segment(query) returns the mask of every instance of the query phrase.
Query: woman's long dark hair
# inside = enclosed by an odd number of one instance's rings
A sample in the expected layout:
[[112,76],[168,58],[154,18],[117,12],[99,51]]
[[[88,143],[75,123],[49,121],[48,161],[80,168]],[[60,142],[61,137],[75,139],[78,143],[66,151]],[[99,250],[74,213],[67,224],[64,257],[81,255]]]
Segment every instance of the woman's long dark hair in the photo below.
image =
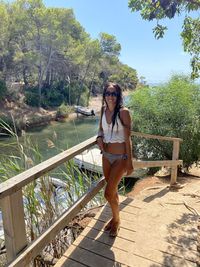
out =
[[[103,108],[104,107],[106,103],[106,106],[107,106],[107,102],[106,102],[105,97],[106,92],[109,87],[114,87],[116,89],[117,97],[116,104],[113,115],[112,116],[112,131],[113,133],[113,129],[116,122],[117,124],[117,119],[116,121],[117,115],[119,118],[121,122],[120,115],[120,110],[123,106],[123,102],[122,91],[121,87],[117,84],[112,82],[108,82],[104,87],[103,93],[102,106]],[[102,107],[102,113],[103,115],[103,109]],[[117,126],[118,128],[118,123]],[[102,117],[102,115],[100,116]]]

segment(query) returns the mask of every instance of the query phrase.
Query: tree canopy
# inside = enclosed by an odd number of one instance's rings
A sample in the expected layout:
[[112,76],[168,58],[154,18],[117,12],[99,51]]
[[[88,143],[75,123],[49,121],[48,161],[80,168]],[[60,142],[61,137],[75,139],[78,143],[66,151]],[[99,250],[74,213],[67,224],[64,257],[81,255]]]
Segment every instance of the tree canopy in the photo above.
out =
[[[72,9],[62,8],[50,8],[45,6],[42,0],[17,0],[13,2],[0,1],[0,13],[1,17],[0,24],[0,80],[5,81],[7,85],[14,82],[23,82],[26,93],[26,103],[46,107],[54,105],[57,106],[64,102],[71,104],[85,104],[91,92],[98,91],[100,92],[104,83],[119,72],[122,79],[118,82],[122,85],[126,83],[123,79],[126,75],[122,75],[122,71],[126,72],[119,58],[121,47],[115,36],[108,33],[99,33],[99,37],[94,40],[90,36],[76,19]],[[131,68],[129,70],[132,74],[129,75],[130,80],[129,84],[136,86],[137,82],[137,71]],[[119,70],[115,67],[118,66]]]
[[188,15],[190,12],[200,10],[200,0],[150,0],[146,1],[142,0],[129,0],[128,5],[132,12],[139,11],[143,19],[151,21],[156,19],[156,25],[153,29],[154,35],[158,39],[163,37],[167,28],[160,23],[160,20],[167,18],[170,19],[174,18],[176,15],[185,14],[185,17],[183,23],[181,35],[183,41],[183,45],[184,51],[190,53],[191,57],[191,64],[192,70],[191,77],[194,79],[200,77],[200,17],[195,18]]

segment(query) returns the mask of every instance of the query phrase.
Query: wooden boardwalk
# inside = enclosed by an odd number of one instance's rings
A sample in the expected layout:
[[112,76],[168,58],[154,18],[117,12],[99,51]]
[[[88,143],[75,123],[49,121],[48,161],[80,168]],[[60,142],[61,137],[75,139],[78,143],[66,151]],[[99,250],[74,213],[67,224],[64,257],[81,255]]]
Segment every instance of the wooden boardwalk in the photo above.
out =
[[[191,267],[196,266],[196,261],[198,257],[196,246],[197,244],[196,238],[197,234],[196,224],[198,219],[198,215],[192,215],[190,211],[183,205],[175,205],[175,201],[178,193],[172,193],[165,187],[157,192],[153,199],[147,197],[145,202],[141,200],[137,200],[130,198],[120,197],[120,209],[121,227],[117,238],[110,238],[108,232],[103,232],[103,227],[107,221],[111,218],[111,211],[107,204],[101,210],[83,231],[79,237],[75,241],[67,250],[61,259],[57,263],[54,267],[81,267],[85,266],[98,267],[118,267],[123,266],[146,267],[156,267],[160,266],[179,267]],[[170,195],[174,205],[168,204]],[[156,200],[162,196],[162,200]],[[164,197],[168,194],[168,198]]]

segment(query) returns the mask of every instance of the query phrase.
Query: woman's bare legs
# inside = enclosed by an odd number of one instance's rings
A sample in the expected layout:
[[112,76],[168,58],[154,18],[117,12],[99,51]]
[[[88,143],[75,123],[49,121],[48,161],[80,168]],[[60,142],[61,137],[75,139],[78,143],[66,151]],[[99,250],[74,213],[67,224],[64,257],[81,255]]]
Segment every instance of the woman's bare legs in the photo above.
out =
[[[110,171],[111,171],[111,165],[107,158],[105,158],[104,155],[102,160],[103,166],[103,172],[107,183],[108,183]],[[104,230],[107,231],[111,229],[113,218],[105,225]]]
[[104,173],[107,183],[105,191],[105,197],[109,203],[112,211],[113,217],[107,225],[106,224],[105,230],[110,230],[111,228],[110,235],[112,236],[116,236],[117,234],[120,222],[119,213],[119,199],[117,191],[118,191],[118,185],[124,173],[125,169],[124,164],[124,160],[117,160],[111,165],[108,160],[104,158],[103,161]]

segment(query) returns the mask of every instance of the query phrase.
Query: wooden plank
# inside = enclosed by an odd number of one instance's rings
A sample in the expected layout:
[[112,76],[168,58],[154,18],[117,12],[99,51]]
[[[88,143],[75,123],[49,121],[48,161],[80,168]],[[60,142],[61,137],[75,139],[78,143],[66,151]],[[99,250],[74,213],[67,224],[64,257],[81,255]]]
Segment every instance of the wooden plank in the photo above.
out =
[[[179,141],[173,141],[173,149],[172,160],[177,160],[179,157]],[[172,185],[176,184],[177,180],[177,166],[172,166],[171,173],[171,174],[170,186],[174,186]]]
[[[196,240],[197,236],[197,230],[195,226],[195,221],[185,225],[183,224],[179,225],[174,223],[173,228],[169,228],[166,226],[164,226],[165,223],[164,218],[162,223],[161,220],[161,225],[157,225],[157,217],[155,217],[156,213],[160,213],[159,220],[162,218],[162,206],[159,205],[160,208],[155,208],[155,214],[149,215],[148,211],[148,207],[138,210],[141,212],[132,218],[132,220],[127,219],[128,215],[124,217],[124,214],[120,213],[121,221],[121,229],[125,229],[130,230],[135,232],[139,232],[146,233],[145,236],[148,236],[149,231],[152,235],[148,237],[156,240],[163,237],[163,239],[167,239],[169,243],[177,245],[181,247],[187,248],[192,250],[196,250],[196,246],[197,244]],[[95,218],[96,221],[93,220],[88,226],[96,228],[100,224],[102,228],[108,222],[111,217],[111,212],[109,212],[107,207],[106,212],[102,208],[102,212],[96,215]],[[180,218],[185,210],[184,205],[181,210],[176,210],[169,208],[165,207],[166,212],[168,212],[170,218],[174,214],[173,218],[176,220],[176,218]],[[145,224],[141,222],[149,219],[151,223]],[[151,230],[154,224],[155,226],[155,231]],[[124,197],[120,196],[120,200],[124,200]],[[141,218],[139,222],[138,220],[139,216]],[[144,218],[144,213],[146,215]],[[174,233],[172,232],[174,228]],[[170,222],[165,222],[168,223]]]
[[[121,265],[120,265],[116,261],[116,263],[114,261],[114,257],[113,259],[109,259],[95,253],[93,253],[89,250],[85,250],[84,248],[80,248],[72,244],[64,254],[64,259],[65,257],[66,261],[69,259],[73,259],[80,262],[85,265],[91,267],[102,267],[102,266],[107,267],[116,266],[114,265],[115,263],[117,267],[118,266],[127,266],[123,264]],[[65,267],[65,265],[60,265],[60,262],[58,261],[55,266],[56,267],[61,267],[59,266]]]
[[[134,213],[130,213],[124,212],[122,209],[120,212],[120,219],[121,219],[132,222],[136,221],[137,217],[137,213],[133,214]],[[106,208],[105,206],[104,213],[109,215],[110,217],[112,214],[112,212],[110,208]]]
[[[131,214],[136,215],[140,210],[141,209],[133,206],[131,206],[125,205],[121,203],[120,205],[119,203],[119,211],[121,211]],[[111,205],[107,204],[103,207],[102,211],[103,210],[107,211],[107,210],[111,211],[110,206]]]
[[59,263],[58,261],[56,265],[53,266],[66,267],[84,267],[87,265],[84,265],[81,263],[69,258],[67,258],[63,256],[61,256],[63,257],[59,259]]
[[134,136],[142,137],[147,138],[156,139],[170,141],[177,141],[182,142],[183,140],[184,139],[173,137],[163,136],[148,134],[143,133],[139,132],[131,131],[131,135]]
[[178,165],[182,165],[183,161],[181,160],[168,160],[152,161],[135,161],[134,159],[133,164],[134,168],[136,169],[143,168],[156,167],[160,167],[165,166],[174,167]]
[[[191,230],[188,230],[184,228],[185,229],[179,230],[175,230],[174,234],[172,233],[168,234],[168,243],[169,243],[190,249],[196,251],[197,241],[196,242],[197,235],[197,233],[195,237],[194,233],[191,233]],[[122,219],[121,220],[121,228],[119,229],[124,229],[135,232],[138,232],[139,230],[143,232],[147,238],[156,239],[161,239],[161,234],[158,230],[157,228],[152,234],[152,230],[151,232],[151,236],[148,235],[149,229],[150,228],[145,225],[139,224],[136,222],[129,221]],[[94,229],[97,227],[99,222],[103,225],[104,225],[111,219],[111,215],[103,213],[104,214],[99,214],[92,220],[88,226],[89,227],[94,227]],[[120,233],[119,231],[119,235],[121,235]],[[156,225],[156,220],[155,223]],[[164,236],[163,239],[165,238]],[[181,239],[181,244],[180,242]]]
[[123,248],[116,248],[118,247],[114,245],[116,240],[109,237],[108,237],[108,233],[107,236],[112,243],[113,244],[108,244],[101,242],[97,239],[98,240],[94,240],[85,236],[80,237],[80,239],[75,240],[74,244],[79,247],[82,248],[87,249],[96,254],[101,255],[106,258],[109,259],[114,259],[115,262],[129,266],[150,266],[153,264],[158,264],[156,265],[161,266],[163,265],[158,262],[150,259],[148,259],[142,256],[131,253],[129,251],[127,247],[122,249]]
[[119,199],[120,205],[122,205],[134,207],[140,209],[144,206],[144,203],[140,200],[136,199],[133,197],[126,197],[122,195],[119,195]]
[[[181,266],[180,263],[186,266],[190,263],[195,263],[197,258],[197,252],[192,251],[181,247],[177,245],[173,245],[169,243],[159,239],[145,238],[145,241],[141,242],[142,239],[136,240],[136,232],[133,241],[131,241],[118,235],[114,240],[110,238],[107,232],[103,232],[95,229],[91,229],[90,227],[86,227],[79,238],[75,240],[74,244],[79,247],[88,248],[85,242],[89,237],[92,241],[92,243],[89,239],[90,246],[92,251],[92,244],[96,241],[100,243],[97,243],[97,247],[100,251],[104,250],[100,248],[101,244],[105,244],[111,249],[116,248],[122,251],[129,252],[129,257],[133,257],[137,255],[137,256],[146,258],[150,261],[156,262],[160,264],[164,264],[164,257],[168,258],[169,255],[173,258],[174,266]],[[117,259],[117,261],[127,264],[127,262]],[[117,251],[114,256],[117,257]],[[144,266],[139,264],[136,266]],[[144,233],[141,234],[144,235]],[[97,253],[97,251],[94,252]]]
[[22,251],[27,245],[26,231],[25,227],[24,212],[23,205],[22,190],[20,190],[15,193],[2,199],[1,202],[1,207],[3,222],[4,233],[5,239],[5,243],[7,255],[7,261],[10,262],[16,257],[18,253]]
[[[125,220],[124,219],[120,219],[122,224],[121,226],[122,228],[130,230],[135,231],[136,227],[136,224],[134,222]],[[107,214],[103,213],[103,214],[96,216],[95,216],[94,220],[103,222],[104,224],[108,222],[111,218],[111,214]]]
[[62,152],[55,156],[29,169],[20,174],[17,175],[2,183],[1,182],[0,193],[0,199],[17,191],[35,179],[41,176],[65,162],[71,159],[76,155],[89,148],[95,144],[96,143],[96,139],[97,138],[93,137],[67,150]]
[[[123,221],[121,224],[120,230],[118,236],[119,237],[123,238],[124,239],[131,240],[129,241],[135,242],[134,239],[135,239],[135,235],[136,231],[134,230],[127,229],[123,227]],[[91,229],[97,230],[102,232],[103,233],[104,233],[104,229],[105,223],[99,220],[92,220],[88,225],[87,227]]]
[[[145,229],[145,227],[140,227],[136,224],[131,223],[123,220],[121,220],[121,225],[120,230],[118,234],[118,237],[132,241],[132,242],[136,242],[137,233],[139,230],[143,232],[145,232],[145,237],[149,239],[155,239],[157,243],[161,240],[168,243],[168,244],[177,245],[186,249],[195,251],[196,252],[197,245],[197,241],[190,239],[190,236],[185,232],[182,233],[185,235],[178,234],[176,233],[168,242],[164,236],[163,238],[159,232],[154,232],[154,235],[150,234],[148,234],[148,229]],[[91,228],[104,232],[104,227],[107,221],[93,219],[88,225],[87,227]],[[181,244],[176,240],[181,237],[182,242]]]
[[51,226],[42,234],[30,245],[26,248],[26,250],[19,255],[9,266],[10,267],[27,267],[27,266],[42,250],[61,230],[68,224],[83,207],[95,196],[104,185],[105,183],[105,178],[101,178],[99,182],[95,184],[80,198],[65,212],[64,212],[62,216],[54,222],[52,226]]

